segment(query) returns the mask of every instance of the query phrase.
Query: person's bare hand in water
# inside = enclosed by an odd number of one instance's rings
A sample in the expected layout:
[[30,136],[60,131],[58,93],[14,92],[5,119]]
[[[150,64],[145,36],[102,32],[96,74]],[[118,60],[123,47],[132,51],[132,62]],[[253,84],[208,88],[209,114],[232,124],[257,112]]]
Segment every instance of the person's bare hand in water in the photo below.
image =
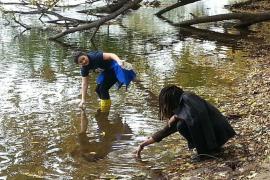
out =
[[135,152],[136,158],[141,159],[141,151],[142,151],[144,147],[141,145],[140,144],[137,148],[137,150]]
[[144,148],[144,147],[149,145],[155,143],[155,140],[151,137],[149,137],[149,138],[139,145],[136,151],[135,150],[136,158],[141,158],[141,152]]
[[81,101],[79,105],[79,109],[80,108],[83,110],[85,110],[86,106],[85,108],[85,101]]

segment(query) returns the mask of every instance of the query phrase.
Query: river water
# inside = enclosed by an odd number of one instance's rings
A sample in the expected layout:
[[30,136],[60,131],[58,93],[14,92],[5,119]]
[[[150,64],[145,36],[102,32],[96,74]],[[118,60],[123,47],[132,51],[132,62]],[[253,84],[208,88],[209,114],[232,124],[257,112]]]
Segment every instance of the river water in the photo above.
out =
[[[168,84],[174,84],[195,92],[217,105],[226,102],[226,98],[236,91],[232,85],[248,71],[249,66],[244,59],[246,52],[242,51],[238,41],[233,38],[226,41],[216,41],[208,37],[194,35],[190,32],[174,27],[153,15],[158,9],[143,7],[135,12],[130,12],[123,17],[115,21],[101,27],[96,36],[93,45],[89,40],[91,33],[75,33],[66,37],[65,41],[87,49],[96,49],[115,53],[133,65],[137,73],[138,82],[131,84],[127,91],[122,87],[119,91],[112,87],[111,92],[112,105],[109,113],[102,113],[98,111],[99,101],[94,91],[97,73],[91,73],[87,101],[87,108],[85,114],[81,113],[78,104],[80,100],[80,79],[79,68],[73,62],[71,50],[63,45],[47,40],[52,33],[35,29],[19,34],[24,30],[17,25],[12,24],[8,26],[3,14],[0,14],[0,107],[0,179],[32,179],[36,178],[55,179],[92,179],[109,178],[131,179],[136,177],[141,179],[162,177],[162,171],[170,161],[174,160],[175,153],[182,153],[167,149],[175,144],[179,145],[183,151],[187,151],[186,142],[177,134],[153,146],[147,147],[142,153],[142,161],[136,160],[133,153],[140,142],[162,127],[165,123],[158,120],[157,96],[161,88]],[[175,22],[190,17],[190,13],[197,15],[207,14],[211,15],[228,12],[223,6],[234,2],[227,0],[219,1],[209,0],[186,6],[165,14],[166,17]],[[195,26],[200,28],[213,30],[217,33],[228,31],[236,36],[240,32],[221,28],[219,22],[208,25]],[[166,5],[174,1],[166,1]]]

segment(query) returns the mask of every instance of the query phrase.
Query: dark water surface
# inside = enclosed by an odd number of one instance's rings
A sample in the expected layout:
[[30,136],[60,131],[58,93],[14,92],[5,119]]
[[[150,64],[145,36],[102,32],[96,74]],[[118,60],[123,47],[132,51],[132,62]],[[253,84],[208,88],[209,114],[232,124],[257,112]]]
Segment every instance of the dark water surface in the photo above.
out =
[[[168,84],[175,84],[199,94],[216,104],[226,102],[226,98],[236,91],[233,87],[234,82],[248,71],[249,65],[243,59],[244,53],[235,41],[223,43],[189,35],[152,15],[158,9],[142,8],[137,12],[128,14],[122,19],[107,26],[101,27],[95,39],[95,47],[88,40],[92,33],[74,34],[67,37],[72,43],[76,43],[85,48],[97,49],[109,52],[113,52],[134,65],[140,82],[133,83],[126,92],[124,87],[119,90],[111,89],[112,106],[109,114],[97,112],[99,105],[98,96],[94,93],[96,73],[91,74],[86,114],[81,114],[78,104],[80,100],[80,79],[79,68],[73,64],[71,56],[72,52],[59,44],[46,40],[49,35],[46,31],[32,30],[19,35],[24,30],[17,26],[6,26],[6,21],[1,18],[0,23],[0,147],[0,179],[27,179],[31,178],[62,179],[80,179],[115,178],[130,179],[136,177],[153,178],[160,176],[157,170],[165,168],[167,163],[175,157],[166,154],[166,144],[175,142],[169,138],[158,144],[145,149],[142,155],[144,161],[137,161],[134,157],[133,153],[140,142],[162,127],[164,123],[158,120],[157,96],[161,88]],[[188,17],[189,13],[198,14],[215,14],[228,11],[223,9],[223,5],[234,1],[202,1],[196,5],[177,9],[165,15],[175,21],[183,17]],[[225,31],[216,24],[202,26],[203,28],[222,32]],[[177,143],[186,146],[184,141],[176,135]]]

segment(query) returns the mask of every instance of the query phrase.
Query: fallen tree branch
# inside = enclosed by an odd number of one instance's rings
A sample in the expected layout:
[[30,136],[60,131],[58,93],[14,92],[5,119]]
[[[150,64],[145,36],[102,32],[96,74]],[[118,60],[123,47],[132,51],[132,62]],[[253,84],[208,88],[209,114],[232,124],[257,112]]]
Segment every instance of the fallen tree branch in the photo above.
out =
[[91,38],[90,36],[90,40],[92,40],[99,29],[100,26],[97,26],[94,32],[93,31]]
[[[32,3],[21,1],[23,2],[4,2],[0,1],[0,5],[20,5],[24,6],[29,5],[34,5]],[[56,5],[54,7],[69,8],[76,7],[82,4],[83,3],[77,3],[79,4],[67,5],[62,5],[62,6],[54,4]]]
[[73,32],[88,30],[94,27],[98,27],[105,23],[106,22],[110,20],[115,18],[127,10],[131,8],[135,5],[141,2],[143,0],[132,0],[134,1],[129,1],[129,3],[125,4],[123,7],[112,13],[98,20],[91,22],[93,23],[84,24],[74,28],[71,28],[67,30],[63,31],[60,33],[56,34],[56,35],[49,38],[50,39],[52,40],[57,39],[71,33],[75,33]]
[[77,12],[81,13],[91,14],[98,13],[111,13],[119,9],[125,5],[129,0],[118,0],[117,3],[110,4],[107,6],[100,7],[93,9],[81,10]]
[[256,23],[264,21],[270,20],[270,12],[262,12],[260,13],[238,13],[222,14],[211,16],[204,16],[196,18],[178,23],[175,23],[174,26],[190,26],[196,24],[214,22],[226,20],[238,20],[242,21],[238,23],[234,26],[237,27],[244,27],[249,26]]
[[[201,29],[191,26],[181,26],[179,30],[179,39],[181,40],[185,38],[191,37],[209,41],[213,41],[217,42],[217,44],[228,46],[233,46],[238,42],[243,39],[251,41],[259,41],[262,39],[255,38],[251,36],[250,38],[248,35],[250,32],[251,31],[244,30],[240,30],[240,34],[236,34],[222,33],[213,31],[206,29]],[[168,23],[173,26],[175,26],[175,23],[166,18],[162,16],[161,17],[162,19]]]
[[41,10],[27,11],[3,11],[4,14],[12,13],[15,14],[23,14],[30,15],[37,14],[41,14],[41,15],[40,19],[43,15],[47,14],[45,15],[52,15],[58,18],[59,19],[47,21],[45,22],[49,23],[53,23],[57,24],[57,22],[62,21],[67,21],[72,23],[70,24],[76,24],[73,26],[77,26],[79,22],[80,23],[90,23],[91,21],[80,20],[78,19],[66,17],[59,14],[53,11],[48,10],[44,9],[39,9]]
[[30,27],[25,24],[24,24],[16,19],[15,16],[13,18],[14,22],[18,23],[18,24],[24,28],[26,29],[24,30],[29,30],[32,28]]
[[244,21],[242,21],[234,26],[235,27],[239,27],[239,28],[251,26],[251,25],[265,21],[269,21],[270,19],[270,12],[265,12],[263,13],[258,13],[256,16],[248,18],[248,20]]
[[181,1],[180,1],[174,4],[159,11],[155,14],[155,15],[159,17],[163,14],[169,11],[178,7],[193,3],[201,0],[183,0]]

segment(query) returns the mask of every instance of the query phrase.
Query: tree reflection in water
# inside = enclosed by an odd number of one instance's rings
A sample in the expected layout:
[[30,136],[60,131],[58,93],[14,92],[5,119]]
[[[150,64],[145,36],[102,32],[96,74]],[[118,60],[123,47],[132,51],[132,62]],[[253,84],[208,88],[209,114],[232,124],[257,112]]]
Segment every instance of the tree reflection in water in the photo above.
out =
[[121,148],[121,141],[126,140],[130,140],[132,136],[132,131],[128,124],[122,121],[121,117],[118,113],[111,119],[109,119],[109,112],[102,112],[99,110],[96,112],[95,117],[98,128],[94,135],[89,136],[89,133],[87,133],[87,129],[89,121],[87,117],[86,113],[83,109],[81,112],[81,124],[80,131],[78,135],[78,141],[79,145],[71,153],[72,158],[82,158],[87,161],[92,162],[105,158],[111,151],[117,150]]

